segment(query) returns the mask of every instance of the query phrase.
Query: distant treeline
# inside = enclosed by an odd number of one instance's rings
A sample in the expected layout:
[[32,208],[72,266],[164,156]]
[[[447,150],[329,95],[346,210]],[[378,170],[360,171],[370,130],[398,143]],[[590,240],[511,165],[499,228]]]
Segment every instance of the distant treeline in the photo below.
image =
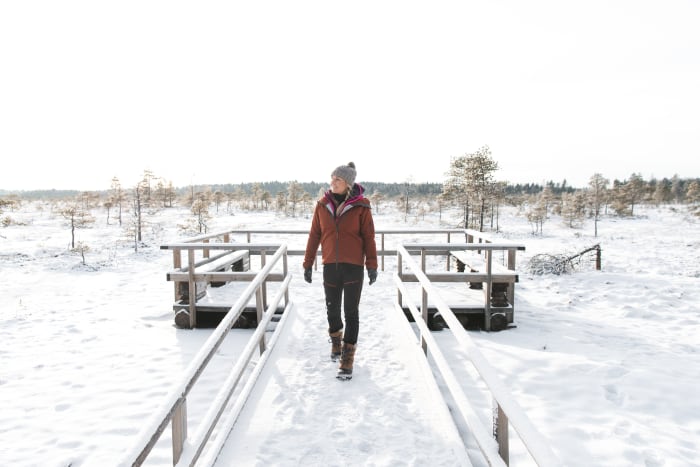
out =
[[[405,193],[407,183],[360,182],[368,194],[379,192],[387,196],[398,196]],[[410,190],[411,194],[426,195],[439,195],[443,190],[443,183],[410,183]],[[246,193],[252,193],[252,188],[256,183],[208,185],[194,187],[195,192],[209,186],[212,191],[232,192],[236,188],[240,188]],[[526,184],[506,185],[506,194],[535,194],[540,192],[545,188],[540,184]],[[258,182],[263,190],[275,195],[280,192],[285,192],[289,186],[289,182],[272,181],[274,182]],[[330,187],[328,183],[306,182],[298,182],[305,191],[311,194],[315,194],[322,190],[326,190]],[[550,187],[553,193],[558,194],[566,192],[574,192],[574,188],[567,185],[565,180],[563,183],[548,182],[546,186]],[[176,189],[178,194],[185,194],[192,187],[181,187]]]
[[[197,192],[206,191],[229,193],[240,190],[249,195],[253,192],[253,186],[257,185],[274,196],[278,193],[287,191],[290,182],[273,181],[271,182],[256,182],[236,184],[201,184],[176,187],[174,191],[179,196],[183,196],[193,191]],[[75,190],[54,190],[9,191],[0,189],[0,196],[17,195],[24,199],[64,199],[78,196],[83,191]],[[387,196],[398,196],[406,192],[406,183],[392,183],[362,182],[361,184],[365,189],[367,194],[379,192]],[[437,195],[442,192],[442,184],[437,183],[410,184],[410,192],[414,194]],[[305,182],[297,182],[304,190],[315,197],[320,191],[329,189],[329,183]],[[106,195],[110,190],[102,190],[95,193]]]
[[[29,190],[25,191],[19,190],[4,190],[0,189],[0,196],[5,196],[12,195],[21,197],[22,199],[31,200],[60,200],[73,198],[83,192],[77,190],[58,190],[54,189],[40,190]],[[98,193],[107,193],[107,189]]]
[[[275,195],[281,192],[285,192],[289,187],[289,181],[273,181],[269,182],[255,182],[236,184],[201,184],[190,186],[176,187],[175,192],[179,195],[185,195],[192,191],[198,192],[206,190],[226,192],[233,192],[238,189],[250,195],[254,185],[260,185],[263,190]],[[553,194],[572,193],[578,189],[571,186],[565,180],[559,184],[549,180],[545,185],[535,183],[519,184],[507,184],[505,188],[505,195],[532,195],[540,193],[547,187]],[[0,196],[14,195],[26,199],[65,199],[77,196],[85,192],[80,190],[31,190],[25,191],[0,189]],[[368,195],[377,192],[389,197],[403,195],[406,191],[407,183],[361,182]],[[410,193],[420,195],[439,195],[443,190],[443,183],[410,183]],[[308,182],[298,182],[305,191],[314,196],[318,194],[320,190],[327,190],[329,187],[328,183]],[[92,192],[102,195],[109,194],[109,189]]]
[[[215,185],[197,186],[193,187],[195,191],[200,190],[205,187],[209,187],[212,191],[231,192],[235,189],[239,189],[249,194],[253,192],[253,186],[257,184],[264,190],[274,195],[281,192],[286,192],[289,187],[289,182],[272,181],[274,182],[267,182]],[[359,183],[365,188],[367,194],[379,192],[387,196],[397,196],[406,192],[406,183],[362,182]],[[410,184],[411,193],[431,195],[436,195],[442,193],[442,184],[438,183],[423,183],[419,184]],[[329,190],[329,183],[307,182],[297,182],[302,188],[306,192],[315,196],[322,190]],[[182,187],[175,190],[179,194],[184,194],[192,187]]]

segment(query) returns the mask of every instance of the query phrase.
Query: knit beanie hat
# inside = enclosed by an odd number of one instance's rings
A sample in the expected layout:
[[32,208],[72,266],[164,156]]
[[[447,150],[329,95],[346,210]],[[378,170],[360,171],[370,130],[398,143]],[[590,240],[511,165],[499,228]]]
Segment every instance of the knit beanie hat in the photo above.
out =
[[353,186],[356,176],[356,171],[354,162],[350,162],[346,165],[339,166],[332,172],[331,176],[334,176],[343,179],[348,185]]

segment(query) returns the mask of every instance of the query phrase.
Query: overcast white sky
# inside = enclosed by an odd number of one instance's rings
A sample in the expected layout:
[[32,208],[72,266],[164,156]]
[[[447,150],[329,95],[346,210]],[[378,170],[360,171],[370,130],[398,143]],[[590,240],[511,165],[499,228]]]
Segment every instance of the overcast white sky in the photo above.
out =
[[613,180],[639,173],[644,177],[700,177],[700,1],[562,1],[277,1],[225,2],[60,0],[0,2],[0,189],[107,189],[115,175],[126,185],[136,182],[146,168],[179,186],[195,183],[234,183],[271,180],[326,181],[334,167],[352,160],[358,167],[358,181],[444,181],[451,159],[488,145],[500,167],[496,178],[512,182],[568,181],[569,185],[584,186],[595,171]]

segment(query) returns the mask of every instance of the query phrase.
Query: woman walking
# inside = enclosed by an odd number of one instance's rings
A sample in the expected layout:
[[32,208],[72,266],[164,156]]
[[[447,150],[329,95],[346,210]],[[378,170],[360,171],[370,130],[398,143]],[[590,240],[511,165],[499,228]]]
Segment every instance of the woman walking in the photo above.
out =
[[[331,175],[330,188],[317,203],[314,212],[303,261],[304,277],[307,283],[312,283],[312,268],[320,244],[322,251],[323,279],[329,334],[331,341],[331,360],[340,360],[337,378],[343,380],[351,379],[359,329],[359,305],[363,282],[363,271],[366,266],[370,286],[377,280],[377,257],[374,226],[369,200],[363,196],[364,188],[355,182],[356,170],[354,162],[335,168]],[[345,325],[341,313],[341,299]]]

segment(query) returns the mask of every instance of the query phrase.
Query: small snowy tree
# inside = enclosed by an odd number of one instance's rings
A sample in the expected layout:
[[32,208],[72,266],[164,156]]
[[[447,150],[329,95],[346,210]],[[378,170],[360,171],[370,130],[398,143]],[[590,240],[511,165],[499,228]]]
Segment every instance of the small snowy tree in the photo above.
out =
[[664,204],[669,202],[673,199],[673,195],[671,189],[671,181],[667,179],[663,179],[656,182],[656,185],[652,197],[654,204],[659,205]]
[[85,253],[89,252],[90,250],[89,246],[81,241],[78,241],[72,251],[76,252],[80,254],[82,259],[82,264],[86,266],[86,262]]
[[531,208],[527,212],[526,216],[531,225],[533,230],[533,234],[543,234],[543,225],[547,218],[548,213],[547,212],[546,203],[543,198],[539,198]]
[[296,209],[297,205],[302,201],[303,197],[304,191],[301,185],[296,181],[291,181],[287,188],[287,197],[288,205],[291,205],[291,216],[296,218]]
[[585,217],[585,209],[586,203],[585,196],[583,192],[578,191],[573,193],[562,193],[561,206],[561,214],[562,218],[569,227],[572,228],[579,226]]
[[604,202],[608,184],[609,184],[609,180],[605,178],[599,173],[594,173],[589,180],[589,201],[592,208],[592,212],[594,219],[594,236],[597,237],[598,229],[598,223],[601,212],[601,207]]
[[374,213],[379,214],[379,210],[381,204],[385,198],[384,194],[377,190],[375,190],[372,194],[370,200],[372,204],[372,209],[376,212]]
[[226,198],[225,193],[219,190],[216,190],[213,194],[212,198],[215,206],[216,212],[218,214],[220,205],[225,199]]
[[71,249],[75,249],[75,230],[81,228],[85,228],[95,222],[95,218],[91,215],[89,211],[85,209],[82,203],[76,201],[62,207],[59,211],[60,215],[67,220],[68,220],[71,231]]
[[191,207],[191,211],[194,216],[199,233],[206,233],[208,229],[208,222],[211,218],[209,211],[210,200],[207,192],[200,192],[195,195],[195,199]]
[[122,218],[123,204],[125,201],[125,196],[122,190],[120,182],[117,177],[113,177],[112,182],[110,196],[110,200],[113,206],[116,206],[118,209],[118,220],[120,227],[122,224]]
[[689,185],[686,194],[686,199],[689,204],[689,208],[692,213],[696,215],[700,216],[700,182],[694,179]]
[[624,186],[624,190],[626,194],[630,209],[630,215],[634,215],[634,206],[643,200],[646,192],[646,185],[641,175],[633,173],[630,177],[630,179]]
[[495,190],[493,173],[498,169],[498,163],[492,158],[489,146],[484,146],[475,152],[452,160],[447,180],[443,187],[443,192],[446,196],[462,205],[462,224],[465,228],[469,226],[470,206],[473,211],[472,216],[478,216],[477,224],[480,231],[483,231],[485,215],[488,202],[494,195]]
[[614,185],[611,192],[611,206],[618,216],[627,216],[631,214],[629,195],[626,189],[625,190],[625,185],[615,179]]
[[107,213],[107,217],[106,222],[109,226],[111,208],[113,207],[113,204],[111,200],[108,200],[103,203],[103,207],[106,209]]

